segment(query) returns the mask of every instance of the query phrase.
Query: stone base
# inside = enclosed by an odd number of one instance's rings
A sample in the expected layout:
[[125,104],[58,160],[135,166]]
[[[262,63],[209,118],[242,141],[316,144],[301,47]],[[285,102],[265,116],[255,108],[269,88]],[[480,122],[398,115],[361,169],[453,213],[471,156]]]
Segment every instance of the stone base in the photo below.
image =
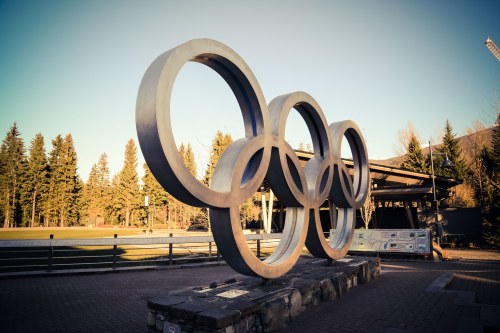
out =
[[289,273],[282,277],[272,280],[243,276],[220,283],[214,282],[207,286],[195,287],[171,292],[166,295],[156,297],[148,301],[149,312],[148,317],[149,333],[165,333],[238,332],[270,332],[284,328],[287,322],[318,303],[333,300],[344,295],[354,286],[365,283],[380,276],[380,258],[349,257],[333,262],[311,258],[302,258]]

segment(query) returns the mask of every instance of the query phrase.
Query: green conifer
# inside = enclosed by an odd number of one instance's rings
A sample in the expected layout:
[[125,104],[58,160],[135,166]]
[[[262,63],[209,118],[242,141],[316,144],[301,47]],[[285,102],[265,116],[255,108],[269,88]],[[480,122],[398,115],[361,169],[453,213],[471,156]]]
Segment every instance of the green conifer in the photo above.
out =
[[43,200],[47,197],[49,168],[46,154],[44,138],[39,132],[31,142],[27,164],[25,179],[23,186],[23,200],[24,204],[23,225],[28,225],[32,227],[43,224],[43,216],[41,207],[43,207]]
[[117,194],[118,206],[121,206],[123,211],[124,221],[125,226],[130,226],[134,219],[132,215],[134,210],[140,205],[139,180],[137,172],[137,151],[135,143],[131,138],[126,145],[124,163],[123,167],[120,173],[118,187],[116,194]]
[[[461,179],[466,179],[468,171],[467,166],[461,154],[462,154],[460,146],[449,120],[446,121],[444,134],[442,140],[442,145],[438,146],[436,150],[438,153],[435,158],[434,166],[436,175]],[[442,162],[446,157],[453,162],[455,168],[449,169],[441,168]]]
[[186,147],[183,143],[180,145],[179,149],[179,153],[185,165],[194,177],[197,178],[197,166],[195,160],[194,151],[193,153],[192,147],[190,143],[188,143]]
[[10,128],[3,141],[0,150],[0,214],[2,218],[4,228],[12,227],[17,225],[21,225],[22,219],[22,212],[20,199],[26,160],[24,143],[16,124],[15,122]]
[[143,166],[144,170],[144,175],[142,179],[143,186],[142,187],[142,198],[144,203],[144,200],[147,195],[149,199],[149,218],[154,222],[150,224],[152,225],[163,222],[164,223],[168,222],[167,221],[167,207],[170,201],[173,199],[158,182],[151,172],[149,168],[145,162]]
[[47,197],[44,201],[44,206],[45,226],[57,226],[59,214],[59,207],[58,202],[61,195],[59,194],[60,190],[60,185],[62,182],[62,176],[63,170],[61,158],[63,146],[63,139],[61,135],[57,135],[52,141],[52,148],[50,152],[48,161],[49,165],[49,183]]
[[215,167],[219,159],[222,155],[225,150],[233,141],[232,137],[228,134],[223,134],[219,129],[212,141],[212,145],[209,160],[203,181],[204,184],[209,185],[212,177],[215,170]]
[[97,165],[93,164],[89,173],[88,179],[84,186],[84,190],[83,195],[84,198],[83,203],[83,215],[88,225],[97,226],[98,205],[97,201],[98,195],[97,170]]
[[79,196],[81,196],[82,186],[81,182],[77,173],[77,156],[73,139],[71,134],[67,134],[63,142],[61,161],[62,161],[62,181],[60,195],[60,215],[59,224],[62,228],[64,226],[77,225],[79,222],[79,211],[78,206],[79,200]]
[[109,210],[111,207],[111,191],[110,174],[107,160],[107,156],[104,152],[99,158],[97,164],[93,164],[89,175],[88,180],[84,186],[84,190],[83,211],[87,222],[91,225],[97,226],[105,223]]
[[61,226],[61,227],[79,224],[79,215],[80,211],[79,206],[82,189],[82,184],[77,173],[77,157],[72,136],[69,134],[63,139],[59,134],[52,142],[52,149],[49,154],[49,189],[44,211],[47,218],[46,226]]
[[401,168],[406,170],[419,172],[423,173],[427,173],[429,171],[428,160],[424,155],[421,148],[420,142],[418,138],[414,132],[410,132],[410,137],[406,146],[406,152],[403,163],[401,164]]

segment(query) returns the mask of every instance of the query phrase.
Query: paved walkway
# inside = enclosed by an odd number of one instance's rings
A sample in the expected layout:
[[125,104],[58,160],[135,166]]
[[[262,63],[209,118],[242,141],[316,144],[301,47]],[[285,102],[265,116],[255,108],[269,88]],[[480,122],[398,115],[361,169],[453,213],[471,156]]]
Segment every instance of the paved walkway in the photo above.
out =
[[[383,262],[381,279],[353,288],[350,293],[335,301],[323,303],[293,320],[283,332],[383,332],[387,333],[408,332],[480,332],[480,320],[499,320],[500,290],[500,261],[459,260],[446,262],[417,262],[399,261]],[[203,285],[215,281],[224,281],[238,274],[226,266],[158,270],[85,275],[9,278],[0,280],[0,332],[146,332],[147,300],[151,297],[187,286]],[[429,291],[439,277],[451,279],[451,271],[457,277],[452,280],[448,289],[443,291]]]
[[[293,320],[283,332],[444,332],[481,332],[481,311],[486,312],[478,303],[482,302],[494,305],[493,309],[496,313],[496,323],[500,324],[498,320],[500,315],[500,262],[460,261],[450,262],[383,262],[381,278],[364,286],[353,288],[348,295],[330,303],[323,303]],[[431,287],[441,277],[449,277],[448,282],[452,277],[451,271],[461,277],[458,281],[454,278],[447,290],[430,291]],[[475,292],[475,297],[471,292]]]

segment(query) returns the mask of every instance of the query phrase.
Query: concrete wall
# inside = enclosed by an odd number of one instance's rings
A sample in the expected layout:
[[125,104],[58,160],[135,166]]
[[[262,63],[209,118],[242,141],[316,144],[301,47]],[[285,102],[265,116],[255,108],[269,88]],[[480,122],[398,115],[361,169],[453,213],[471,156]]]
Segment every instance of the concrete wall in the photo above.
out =
[[[443,222],[444,234],[465,234],[466,242],[481,243],[481,212],[479,208],[441,208],[440,212]],[[407,229],[411,227],[406,215],[405,209],[401,207],[389,207],[387,208],[377,208],[376,215],[376,228],[385,229]],[[427,212],[427,222],[433,222],[434,218],[432,212]],[[417,208],[411,208],[415,221],[417,221]],[[419,223],[419,227],[425,227],[426,221],[420,221],[424,223]]]
[[465,234],[467,242],[480,243],[482,238],[481,234],[482,232],[481,227],[482,221],[481,216],[481,212],[479,208],[448,208],[441,210],[442,217],[445,222],[443,226],[445,234]]

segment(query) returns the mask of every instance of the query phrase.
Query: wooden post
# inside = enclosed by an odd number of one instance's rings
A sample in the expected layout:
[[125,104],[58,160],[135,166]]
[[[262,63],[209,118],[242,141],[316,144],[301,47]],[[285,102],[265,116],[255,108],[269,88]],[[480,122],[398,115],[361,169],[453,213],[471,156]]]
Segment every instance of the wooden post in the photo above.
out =
[[[114,244],[113,246],[113,250],[112,267],[114,269],[116,269],[117,259],[117,244]],[[114,239],[117,239],[117,234],[114,234]]]
[[[260,239],[257,239],[257,255],[256,253],[257,258],[261,259],[260,258],[261,254],[261,250],[260,245],[261,247]],[[260,230],[257,230],[257,234],[260,234]]]
[[[52,270],[52,265],[54,249],[53,248],[52,241],[51,244],[49,248],[48,261],[48,271],[51,272]],[[53,234],[50,234],[50,240],[53,240],[54,236]]]
[[[171,240],[169,243],[169,265],[172,266],[173,262],[173,245]],[[169,233],[169,237],[173,237],[173,233]]]

